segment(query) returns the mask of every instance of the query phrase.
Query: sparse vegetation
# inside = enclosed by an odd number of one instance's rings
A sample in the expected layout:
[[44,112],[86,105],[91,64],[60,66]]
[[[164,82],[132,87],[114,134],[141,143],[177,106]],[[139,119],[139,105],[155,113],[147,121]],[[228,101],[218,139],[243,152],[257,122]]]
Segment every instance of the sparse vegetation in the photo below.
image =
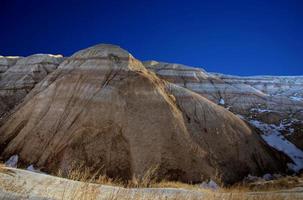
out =
[[[66,178],[78,181],[80,182],[68,181],[64,181],[64,184],[60,185],[63,189],[61,193],[57,194],[48,193],[43,195],[52,199],[70,200],[74,199],[85,200],[96,200],[104,196],[109,200],[152,200],[156,199],[163,200],[205,200],[262,200],[297,200],[302,199],[302,195],[293,193],[274,192],[281,189],[291,188],[298,186],[302,186],[302,175],[295,177],[287,176],[276,180],[234,185],[228,188],[224,188],[214,191],[202,188],[198,185],[191,184],[187,184],[179,182],[166,181],[164,180],[159,182],[155,181],[155,176],[156,168],[152,168],[145,173],[141,178],[134,178],[126,184],[122,181],[109,178],[104,175],[98,175],[98,171],[92,176],[88,168],[78,167],[64,175],[61,171],[56,175]],[[12,181],[8,182],[4,180],[0,180],[0,187],[17,195],[25,199],[34,186],[30,189],[25,190],[25,186],[16,184]],[[150,190],[150,192],[144,192],[138,188],[177,188],[181,190],[169,195],[162,190]],[[102,195],[99,184],[105,185],[118,186],[105,194]],[[6,168],[2,165],[0,165],[0,173],[3,173],[13,175],[13,171]],[[8,197],[7,195],[3,198],[0,194],[0,199],[14,199],[15,196]],[[45,192],[50,192],[46,190]]]
[[0,173],[10,174],[14,173],[12,171],[6,168],[5,169],[5,165],[1,163],[0,164]]
[[261,180],[249,183],[240,183],[232,185],[233,186],[223,188],[223,191],[228,192],[236,192],[234,191],[243,192],[256,192],[263,191],[261,192],[283,190],[298,187],[303,187],[303,179],[302,175],[298,176],[287,176],[279,178],[274,180],[266,181],[262,179]]
[[103,171],[102,167],[97,171],[93,173],[92,174],[92,170],[84,165],[80,164],[81,165],[74,165],[71,171],[70,169],[67,173],[63,173],[63,172],[59,170],[55,175],[59,177],[65,178],[77,181],[91,183],[106,185],[123,187],[128,188],[148,188],[157,185],[156,176],[158,166],[156,166],[152,167],[147,170],[146,171],[144,175],[140,176],[133,176],[131,180],[126,181],[118,178],[114,179],[114,178],[107,177]]

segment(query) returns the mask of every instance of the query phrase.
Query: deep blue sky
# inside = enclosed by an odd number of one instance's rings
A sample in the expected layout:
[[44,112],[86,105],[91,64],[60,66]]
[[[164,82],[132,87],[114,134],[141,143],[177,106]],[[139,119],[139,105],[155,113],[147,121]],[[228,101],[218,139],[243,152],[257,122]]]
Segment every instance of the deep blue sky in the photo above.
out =
[[67,56],[80,49],[99,43],[110,43],[117,44],[128,50],[137,58],[143,60],[153,59],[162,61],[173,62],[202,67],[208,71],[242,75],[270,74],[275,75],[303,75],[303,0],[225,0],[175,1],[157,0],[153,1],[137,0],[128,1],[110,0],[96,0],[74,1],[52,0],[47,1],[37,0],[0,0],[0,55],[20,55],[24,56],[36,53],[58,53]]

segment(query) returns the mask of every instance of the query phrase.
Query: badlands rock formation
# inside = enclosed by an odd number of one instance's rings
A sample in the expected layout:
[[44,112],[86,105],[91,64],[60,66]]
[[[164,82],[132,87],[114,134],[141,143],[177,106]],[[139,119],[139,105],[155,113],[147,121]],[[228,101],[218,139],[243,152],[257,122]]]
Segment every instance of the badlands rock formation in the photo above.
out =
[[0,56],[0,74],[5,72],[8,68],[15,64],[20,58],[21,57],[15,56],[11,56],[3,57],[5,56]]
[[25,58],[15,57],[0,57],[0,118],[6,113],[20,103],[21,101],[32,88],[46,76],[50,73],[54,71],[63,59],[61,55],[37,54]]
[[295,166],[289,165],[293,170],[297,171],[303,168],[303,89],[303,76],[290,76],[286,77],[262,76],[242,77],[211,73],[208,73],[200,68],[195,68],[177,64],[166,63],[154,61],[148,61],[143,63],[147,68],[153,71],[163,79],[190,90],[226,108],[239,116],[248,123],[257,128],[261,133],[262,138],[272,147],[286,154],[296,163]]
[[[31,57],[22,59],[9,69],[19,72],[4,80],[12,85],[21,84],[28,91],[35,85],[31,91],[13,111],[2,119],[3,124],[0,129],[0,148],[1,156],[5,160],[14,155],[18,155],[23,165],[32,165],[50,173],[60,170],[66,172],[72,168],[75,163],[83,163],[94,172],[99,170],[111,177],[129,179],[133,176],[142,176],[148,169],[156,167],[158,178],[162,178],[192,182],[198,182],[208,179],[230,183],[237,181],[249,174],[259,175],[268,172],[284,171],[285,167],[285,157],[267,145],[257,132],[237,116],[215,103],[192,91],[161,79],[153,72],[147,70],[141,62],[137,60],[126,51],[116,46],[110,45],[99,45],[82,50],[67,58],[57,67],[62,58],[45,56],[55,62],[49,61],[47,67],[32,61]],[[29,67],[34,66],[40,66],[38,78],[27,76]],[[26,81],[17,82],[16,76],[31,78],[31,85],[27,87]],[[201,71],[199,75],[195,81],[207,74]],[[260,91],[258,98],[265,94]],[[222,81],[212,76],[214,80]]]
[[290,110],[295,110],[302,109],[303,105],[303,76],[293,77],[272,77],[268,76],[244,77],[230,76],[221,74],[209,73],[200,68],[191,67],[179,64],[175,64],[152,61],[147,61],[143,63],[147,68],[153,71],[162,78],[177,85],[184,87],[201,95],[216,103],[223,105],[236,113],[246,114],[249,109],[261,107],[262,108],[278,110],[284,112]]

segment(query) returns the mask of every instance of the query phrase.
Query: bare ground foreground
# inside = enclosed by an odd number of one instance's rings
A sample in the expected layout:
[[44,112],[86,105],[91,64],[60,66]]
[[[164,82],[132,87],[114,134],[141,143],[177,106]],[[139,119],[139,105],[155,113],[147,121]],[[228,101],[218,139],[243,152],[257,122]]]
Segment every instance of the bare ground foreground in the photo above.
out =
[[298,184],[292,188],[275,190],[271,190],[269,189],[257,192],[254,192],[242,189],[234,189],[226,190],[222,189],[215,191],[192,187],[184,187],[187,189],[179,188],[126,188],[115,186],[111,186],[81,182],[29,171],[20,169],[10,168],[2,168],[0,174],[0,199],[22,199],[40,200],[44,199],[51,200],[75,199],[88,200],[93,200],[98,199],[103,200],[114,200],[119,199],[128,200],[135,199],[133,200],[145,199],[149,200],[154,199],[167,200],[171,199],[176,200],[184,199],[193,200],[207,199],[208,200],[220,199],[231,200],[240,200],[244,199],[255,200],[280,200],[284,199],[289,200],[296,200],[303,199],[303,187],[302,182],[298,182]]

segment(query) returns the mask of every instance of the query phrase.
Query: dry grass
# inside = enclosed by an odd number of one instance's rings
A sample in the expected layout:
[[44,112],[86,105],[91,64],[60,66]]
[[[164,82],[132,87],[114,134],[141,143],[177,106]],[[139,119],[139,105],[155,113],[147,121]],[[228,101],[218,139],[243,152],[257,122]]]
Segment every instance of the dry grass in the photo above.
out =
[[55,175],[57,175],[56,176],[82,182],[99,184],[106,185],[123,187],[128,188],[149,188],[156,184],[157,183],[156,178],[156,174],[158,167],[153,167],[147,170],[144,175],[140,176],[133,176],[131,180],[126,181],[118,178],[116,179],[110,178],[107,176],[101,173],[102,170],[96,171],[98,172],[91,173],[91,169],[83,165],[80,165],[72,167],[72,170],[69,170],[66,174],[59,170]]
[[[142,177],[135,177],[126,183],[120,180],[116,180],[109,178],[104,175],[98,175],[98,171],[92,175],[90,169],[81,167],[82,168],[76,168],[63,175],[63,173],[59,171],[56,175],[66,178],[78,181],[76,185],[70,181],[66,181],[59,187],[63,187],[63,192],[56,195],[50,193],[45,195],[45,197],[62,200],[97,200],[100,196],[105,195],[107,200],[153,200],[155,199],[162,200],[216,200],[297,200],[302,199],[303,196],[293,193],[276,193],[275,190],[294,187],[300,185],[303,177],[285,177],[278,180],[264,182],[263,183],[240,184],[227,188],[223,188],[217,191],[212,191],[200,188],[199,185],[194,185],[177,182],[165,181],[157,182],[155,178],[156,168],[152,168],[146,172]],[[31,192],[30,190],[25,191],[24,187],[13,182],[4,182],[0,180],[0,187],[8,191],[10,191],[26,197],[27,194]],[[138,188],[174,188],[185,189],[188,191],[181,190],[169,195],[161,190],[154,190],[150,192],[143,192]],[[117,186],[123,186],[105,194],[100,194],[99,184]],[[3,165],[0,165],[0,173],[10,174],[12,171],[3,168]],[[3,199],[9,199],[8,197]]]
[[242,183],[236,184],[230,187],[228,187],[222,188],[222,191],[227,192],[247,192],[266,191],[272,191],[283,190],[298,187],[303,187],[303,179],[302,175],[300,176],[288,176],[282,177],[278,179],[269,181],[265,181],[263,180],[250,183]]
[[[64,189],[62,193],[58,199],[65,200],[75,200],[73,199],[82,200],[96,200],[99,194],[99,192],[98,187],[94,185],[90,185],[89,183],[84,183],[83,181],[83,183],[76,185],[71,184],[67,183],[64,186],[63,184]],[[53,198],[55,199],[54,196]]]
[[276,180],[269,181],[258,183],[253,183],[249,185],[249,189],[253,191],[264,191],[275,190],[288,189],[296,187],[303,187],[303,179],[299,177],[290,176],[286,176]]
[[9,175],[13,175],[15,173],[13,171],[6,168],[5,169],[5,165],[2,163],[0,163],[0,173],[9,174]]
[[199,185],[190,184],[179,182],[170,181],[162,180],[164,181],[154,183],[151,187],[156,188],[180,188],[184,189],[195,190],[200,189]]
[[276,194],[272,193],[266,194],[257,194],[239,193],[228,193],[224,194],[220,193],[214,193],[212,194],[208,194],[205,196],[205,200],[248,200],[302,200],[302,196],[301,196],[297,194]]
[[[0,188],[4,190],[14,192],[12,193],[17,193],[23,196],[27,194],[28,192],[23,187],[23,185],[17,184],[13,181],[9,181],[1,179],[0,180]],[[3,163],[0,163],[0,173],[11,176],[14,176],[14,171],[7,169]],[[0,191],[0,199],[14,199],[14,196],[7,194],[2,194]]]
[[[153,199],[166,200],[170,199],[177,200],[185,199],[192,200],[204,199],[209,200],[222,200],[220,199],[229,200],[298,200],[303,198],[295,194],[284,194],[276,193],[273,191],[284,189],[292,188],[300,185],[302,177],[284,177],[279,180],[259,182],[247,184],[240,184],[229,187],[223,188],[217,191],[212,191],[203,189],[198,185],[182,183],[181,182],[165,181],[157,182],[155,176],[157,168],[151,168],[142,176],[138,178],[135,177],[126,183],[118,179],[112,179],[102,175],[97,176],[96,173],[91,179],[88,169],[84,170],[80,170],[76,168],[75,170],[69,172],[67,178],[78,180],[90,183],[95,183],[99,184],[124,187],[125,188],[176,188],[189,190],[194,192],[195,195],[182,194],[182,192],[168,196],[162,193],[156,192],[147,195],[139,192],[131,193],[126,190],[119,190],[112,192],[108,198],[110,200],[116,200],[120,199],[127,200],[138,200],[142,199],[151,200]],[[201,192],[201,196],[197,195],[197,192]]]
[[140,177],[133,176],[132,180],[128,181],[127,187],[130,188],[145,188],[152,187],[156,182],[157,184],[157,174],[158,166],[155,166],[148,169],[143,176],[138,176]]

